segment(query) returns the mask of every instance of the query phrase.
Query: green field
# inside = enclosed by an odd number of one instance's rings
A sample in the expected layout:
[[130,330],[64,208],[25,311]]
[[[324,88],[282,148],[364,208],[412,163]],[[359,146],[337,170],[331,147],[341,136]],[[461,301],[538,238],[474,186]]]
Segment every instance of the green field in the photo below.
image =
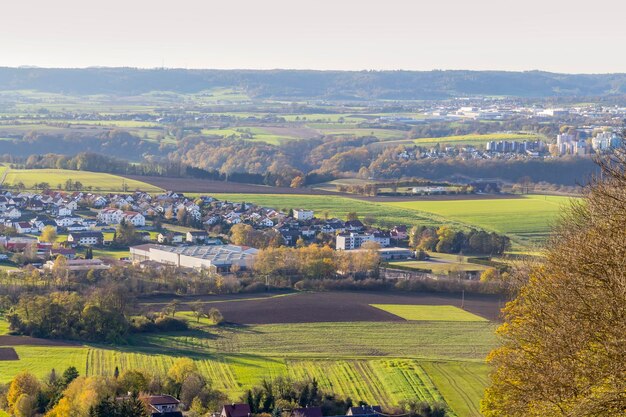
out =
[[[517,197],[476,199],[472,198],[453,200],[422,200],[391,202],[374,202],[339,196],[252,194],[213,194],[217,199],[239,202],[243,201],[278,209],[305,208],[314,210],[317,217],[323,218],[325,211],[331,217],[346,218],[347,213],[355,211],[362,220],[365,216],[374,217],[376,225],[385,226],[394,224],[439,226],[445,224],[460,227],[477,227],[510,235],[515,243],[523,247],[540,243],[548,236],[552,226],[569,201],[569,197],[533,195]],[[473,270],[482,270],[479,265],[467,264]],[[436,269],[439,265],[430,265]]]
[[365,201],[347,197],[327,195],[295,195],[273,194],[219,194],[211,194],[218,199],[237,202],[245,201],[262,206],[280,209],[303,208],[314,210],[316,217],[323,218],[326,211],[330,217],[335,217],[345,220],[348,213],[355,211],[362,220],[366,216],[372,216],[378,225],[389,224],[400,224],[413,225],[417,224],[432,225],[439,225],[447,223],[455,223],[435,214],[421,212],[408,208],[395,207],[384,203]]
[[545,238],[561,212],[568,207],[569,197],[533,195],[528,195],[518,198],[453,200],[443,201],[415,201],[384,203],[388,206],[414,210],[419,213],[428,212],[451,220],[510,235],[519,238],[523,243],[536,242]]
[[456,254],[451,254],[432,252],[428,252],[429,260],[420,261],[416,260],[404,261],[395,261],[389,262],[389,266],[421,270],[431,270],[434,274],[447,275],[453,272],[473,272],[471,271],[482,272],[490,267],[478,264],[469,262],[470,257]]
[[[112,375],[117,366],[121,372],[127,369],[140,369],[153,374],[164,374],[177,357],[192,357],[200,371],[214,387],[227,393],[232,400],[237,400],[245,390],[266,378],[287,375],[298,379],[316,377],[322,387],[353,399],[390,406],[402,400],[446,401],[456,416],[479,416],[476,412],[486,382],[487,368],[483,361],[486,354],[495,345],[494,324],[488,322],[454,321],[431,321],[282,324],[218,327],[201,322],[197,330],[179,333],[134,336],[129,345],[115,347],[94,345],[89,346],[51,347],[19,346],[15,348],[21,360],[1,362],[0,383],[8,382],[17,372],[26,369],[43,378],[53,367],[58,371],[72,365],[85,375]],[[450,317],[464,321],[452,312],[445,312]]]
[[406,144],[429,145],[434,145],[438,143],[442,144],[463,145],[483,145],[487,142],[491,141],[514,140],[518,141],[544,139],[546,138],[542,135],[533,133],[522,133],[515,132],[511,133],[502,133],[480,134],[457,135],[441,137],[431,137],[385,142],[383,144]]
[[119,176],[106,173],[57,169],[10,169],[5,178],[5,184],[14,185],[20,182],[24,184],[26,188],[32,188],[35,183],[46,182],[53,188],[59,185],[63,186],[68,179],[75,181],[80,181],[84,187],[93,187],[94,190],[109,191],[122,191],[124,182],[130,192],[137,189],[148,192],[158,192],[163,190],[152,185],[139,181],[127,179]]
[[443,321],[466,322],[482,322],[487,321],[487,319],[468,312],[457,307],[453,306],[439,306],[417,305],[404,305],[382,304],[370,304],[374,307],[390,313],[410,321]]

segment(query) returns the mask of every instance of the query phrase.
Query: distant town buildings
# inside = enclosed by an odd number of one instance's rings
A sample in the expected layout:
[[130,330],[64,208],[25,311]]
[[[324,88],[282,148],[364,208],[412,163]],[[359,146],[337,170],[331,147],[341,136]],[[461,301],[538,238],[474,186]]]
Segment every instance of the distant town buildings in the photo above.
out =
[[599,152],[606,151],[612,148],[615,148],[620,146],[623,140],[623,138],[614,132],[602,132],[592,139],[592,147],[594,151]]
[[585,140],[581,138],[577,138],[574,134],[568,133],[564,133],[557,135],[556,148],[556,155],[575,155],[582,156],[588,154],[587,144]]

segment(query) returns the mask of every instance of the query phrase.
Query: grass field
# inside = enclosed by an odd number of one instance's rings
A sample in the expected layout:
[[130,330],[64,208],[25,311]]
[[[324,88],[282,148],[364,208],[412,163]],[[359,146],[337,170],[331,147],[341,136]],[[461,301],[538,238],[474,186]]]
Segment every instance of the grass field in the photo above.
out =
[[437,306],[415,305],[372,304],[372,306],[388,312],[403,318],[409,321],[439,321],[462,322],[486,322],[487,319],[473,314],[454,306]]
[[[326,211],[330,216],[345,219],[348,212],[355,211],[362,219],[366,216],[374,217],[376,225],[404,224],[409,226],[416,225],[431,225],[436,226],[446,224],[461,227],[477,227],[510,235],[518,245],[524,246],[537,244],[546,238],[559,214],[568,204],[570,197],[530,195],[517,198],[438,200],[422,200],[391,202],[375,202],[337,196],[256,194],[213,194],[218,199],[238,202],[243,201],[280,209],[305,208],[314,210],[317,217],[322,217]],[[481,270],[481,266],[469,264],[472,270]],[[431,265],[436,269],[438,265]]]
[[457,362],[440,362],[422,361],[421,365],[433,382],[435,386],[444,398],[446,402],[458,416],[478,417],[482,415],[479,408],[479,401],[483,396],[485,387],[488,385],[488,380],[489,366],[483,363]]
[[531,195],[519,198],[505,199],[430,201],[415,201],[384,203],[390,206],[399,208],[415,210],[419,213],[427,212],[459,222],[518,237],[523,241],[530,242],[540,240],[548,235],[551,228],[561,212],[567,207],[570,200],[570,197]]
[[487,322],[454,322],[418,321],[412,322],[368,322],[276,324],[223,327],[215,329],[210,335],[200,331],[167,335],[148,335],[135,338],[133,343],[147,353],[166,351],[189,355],[200,355],[222,353],[231,353],[252,355],[318,358],[344,358],[389,356],[428,359],[482,361],[495,342],[494,324]]
[[148,192],[158,192],[163,190],[152,185],[138,181],[124,178],[112,174],[82,171],[55,169],[10,169],[5,178],[5,184],[15,185],[21,181],[28,188],[32,188],[35,183],[46,182],[52,187],[63,186],[68,179],[75,181],[80,181],[84,187],[93,187],[94,190],[109,191],[122,191],[124,182],[130,192],[137,189]]
[[432,137],[392,141],[387,141],[383,144],[406,144],[429,145],[434,145],[438,143],[442,144],[463,145],[483,145],[487,142],[491,141],[514,140],[518,141],[544,139],[543,135],[531,133],[521,133],[514,132],[510,133],[475,134],[465,135],[459,135],[440,137]]
[[[152,374],[164,374],[178,357],[191,357],[196,363],[200,372],[211,381],[212,386],[225,392],[236,401],[246,389],[266,378],[287,375],[298,379],[316,377],[322,387],[353,399],[390,406],[402,400],[445,401],[457,417],[474,416],[486,382],[486,368],[482,361],[486,354],[495,345],[494,324],[486,322],[456,321],[445,322],[433,320],[411,322],[323,323],[233,326],[217,327],[201,322],[196,329],[181,333],[135,336],[129,345],[115,347],[101,346],[14,346],[20,361],[3,361],[0,367],[0,384],[9,381],[17,372],[26,369],[43,378],[53,368],[60,371],[73,364],[84,375],[112,375],[117,366],[121,372],[127,369],[140,369]],[[446,311],[446,316],[463,321],[466,316],[459,317],[456,312]],[[415,309],[401,314],[418,314]]]
[[440,225],[446,222],[455,223],[433,213],[420,212],[411,208],[398,207],[383,203],[366,201],[346,197],[325,195],[300,195],[256,194],[219,194],[211,194],[218,199],[239,202],[244,201],[263,206],[281,209],[302,208],[314,210],[316,217],[322,218],[327,211],[330,217],[336,217],[345,220],[348,213],[355,211],[362,219],[366,216],[372,216],[380,226],[384,222],[390,224],[400,224],[413,225],[417,224],[434,225]]
[[278,145],[285,141],[300,139],[296,136],[285,134],[277,134],[267,129],[260,127],[246,127],[244,128],[210,129],[203,129],[201,134],[227,138],[229,137],[256,142],[263,142],[274,145]]

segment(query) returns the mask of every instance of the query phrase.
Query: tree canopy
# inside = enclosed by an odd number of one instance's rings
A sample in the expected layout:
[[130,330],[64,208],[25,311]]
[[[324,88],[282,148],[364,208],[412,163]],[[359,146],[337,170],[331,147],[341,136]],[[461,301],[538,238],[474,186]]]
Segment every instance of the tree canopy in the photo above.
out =
[[505,307],[505,324],[498,329],[503,344],[490,354],[489,360],[493,366],[492,381],[482,402],[484,416],[626,416],[626,227],[626,147],[600,161],[603,179],[594,181],[586,190],[586,197],[582,202],[573,204],[561,221],[548,245],[543,262],[526,266],[513,275],[522,283],[517,298]]

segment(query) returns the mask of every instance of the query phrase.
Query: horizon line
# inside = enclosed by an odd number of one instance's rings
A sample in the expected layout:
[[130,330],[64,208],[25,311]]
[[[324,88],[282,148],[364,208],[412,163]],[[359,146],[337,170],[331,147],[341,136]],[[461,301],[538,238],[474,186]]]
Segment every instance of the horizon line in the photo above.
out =
[[270,68],[256,68],[250,67],[246,68],[238,67],[229,68],[191,67],[180,67],[176,66],[172,67],[162,66],[151,67],[133,66],[111,66],[101,65],[79,66],[49,66],[27,65],[12,66],[8,65],[0,65],[0,69],[30,69],[53,70],[78,70],[101,69],[119,69],[142,70],[175,70],[198,71],[291,71],[314,72],[343,72],[347,73],[352,72],[494,72],[517,73],[540,73],[566,75],[626,75],[626,72],[561,72],[537,69],[517,70],[493,69],[469,69],[449,68],[443,69],[439,68],[427,69],[405,69],[401,68],[395,69],[339,69],[293,68],[282,67]]

